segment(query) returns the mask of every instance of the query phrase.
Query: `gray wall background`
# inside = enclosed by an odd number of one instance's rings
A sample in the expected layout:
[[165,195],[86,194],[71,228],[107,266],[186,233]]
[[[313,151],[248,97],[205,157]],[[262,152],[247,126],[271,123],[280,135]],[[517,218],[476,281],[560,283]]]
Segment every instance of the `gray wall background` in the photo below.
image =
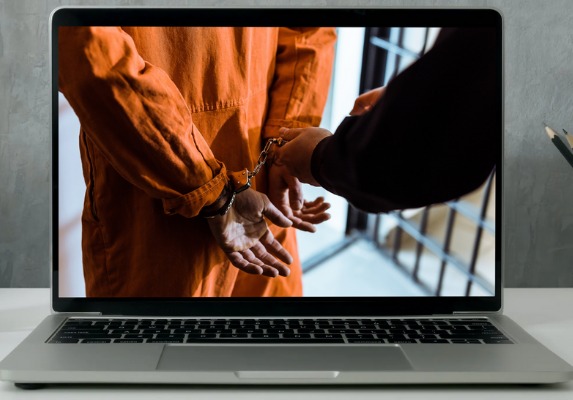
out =
[[[229,1],[116,1],[90,2],[94,5],[221,6],[297,6],[457,6],[492,7],[503,13],[505,29],[505,215],[504,219],[506,275],[505,287],[573,287],[573,171],[549,141],[542,129],[542,122],[573,132],[573,24],[568,17],[573,15],[573,0],[417,1]],[[47,287],[49,283],[49,216],[50,126],[48,32],[50,11],[61,5],[86,5],[85,1],[0,0],[0,287]]]

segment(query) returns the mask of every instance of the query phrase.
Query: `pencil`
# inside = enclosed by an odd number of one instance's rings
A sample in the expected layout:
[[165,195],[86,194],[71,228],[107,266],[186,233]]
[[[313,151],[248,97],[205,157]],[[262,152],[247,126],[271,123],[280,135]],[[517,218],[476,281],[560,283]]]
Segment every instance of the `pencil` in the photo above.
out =
[[555,132],[549,127],[545,125],[545,130],[547,134],[553,143],[573,168],[573,153]]
[[567,131],[564,128],[563,130],[566,139],[569,144],[569,145],[573,152],[573,136],[569,135]]

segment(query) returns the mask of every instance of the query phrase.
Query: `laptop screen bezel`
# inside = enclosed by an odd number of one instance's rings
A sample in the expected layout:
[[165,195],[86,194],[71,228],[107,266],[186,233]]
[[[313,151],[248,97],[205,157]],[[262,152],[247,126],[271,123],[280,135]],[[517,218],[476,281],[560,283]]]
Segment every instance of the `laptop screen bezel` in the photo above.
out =
[[[53,11],[50,21],[51,95],[51,141],[52,145],[51,170],[51,267],[52,308],[54,312],[99,313],[107,315],[235,316],[360,316],[401,315],[442,315],[457,312],[499,312],[502,305],[502,269],[503,237],[501,216],[503,207],[503,62],[502,17],[498,11],[490,8],[250,8],[210,8],[62,7]],[[288,26],[342,26],[353,27],[376,26],[486,26],[495,28],[498,33],[498,48],[496,54],[499,67],[498,77],[500,121],[500,143],[497,157],[495,189],[495,292],[493,296],[467,297],[463,296],[417,297],[332,297],[260,298],[72,298],[59,296],[58,222],[58,65],[58,28],[62,26]]]

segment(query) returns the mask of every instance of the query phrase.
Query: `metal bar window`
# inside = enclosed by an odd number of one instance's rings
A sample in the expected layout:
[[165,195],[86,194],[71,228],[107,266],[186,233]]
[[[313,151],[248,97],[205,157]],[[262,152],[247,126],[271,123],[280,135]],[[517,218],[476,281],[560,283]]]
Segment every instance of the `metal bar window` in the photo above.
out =
[[[426,233],[430,211],[439,205],[424,207],[421,211],[421,220],[419,225],[415,224],[400,211],[392,212],[385,215],[380,214],[372,217],[390,219],[397,225],[392,236],[391,247],[382,239],[377,244],[377,248],[405,272],[409,274],[414,282],[418,284],[430,294],[442,295],[444,279],[447,268],[452,268],[465,277],[466,281],[465,295],[469,297],[473,284],[479,286],[484,292],[494,294],[494,283],[477,274],[476,267],[483,234],[488,233],[494,238],[495,232],[492,221],[487,221],[486,212],[492,193],[491,189],[495,175],[493,171],[481,190],[482,200],[480,211],[475,210],[474,206],[468,203],[460,208],[459,203],[464,202],[463,198],[443,204],[448,210],[445,233],[442,242],[427,232]],[[452,240],[456,234],[455,222],[458,215],[462,215],[469,221],[476,221],[477,217],[484,218],[481,223],[476,222],[476,235],[471,248],[468,252],[471,256],[468,263],[452,251],[451,246]],[[427,250],[440,260],[440,266],[437,284],[433,290],[419,278],[423,250]],[[415,259],[412,268],[408,268],[400,259],[404,233],[416,242]]]

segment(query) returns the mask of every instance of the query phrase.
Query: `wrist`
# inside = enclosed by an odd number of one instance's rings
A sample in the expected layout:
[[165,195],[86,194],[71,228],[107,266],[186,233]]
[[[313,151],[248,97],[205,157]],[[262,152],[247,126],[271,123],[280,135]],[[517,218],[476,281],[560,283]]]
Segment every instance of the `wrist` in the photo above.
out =
[[230,172],[228,175],[229,179],[218,198],[213,203],[206,206],[201,209],[199,216],[206,218],[212,218],[225,215],[229,211],[233,204],[236,195],[250,187],[250,179],[248,170],[246,168],[245,170],[236,172]]
[[205,218],[213,218],[220,215],[224,215],[228,210],[232,204],[235,194],[230,182],[227,182],[224,187],[217,199],[212,203],[202,208],[198,215],[199,216]]

